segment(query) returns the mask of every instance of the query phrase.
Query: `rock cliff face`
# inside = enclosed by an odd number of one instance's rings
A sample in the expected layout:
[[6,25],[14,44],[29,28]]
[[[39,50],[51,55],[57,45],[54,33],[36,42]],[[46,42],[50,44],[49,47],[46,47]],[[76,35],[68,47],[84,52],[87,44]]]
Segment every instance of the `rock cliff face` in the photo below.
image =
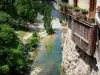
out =
[[64,69],[64,71],[65,75],[96,75],[100,75],[100,74],[98,74],[98,68],[96,66],[96,60],[92,57],[89,56],[83,51],[75,45],[75,44],[71,39],[71,31],[68,27],[67,29],[67,26],[62,26],[62,43],[63,53],[62,51],[63,55],[63,64],[62,62]]

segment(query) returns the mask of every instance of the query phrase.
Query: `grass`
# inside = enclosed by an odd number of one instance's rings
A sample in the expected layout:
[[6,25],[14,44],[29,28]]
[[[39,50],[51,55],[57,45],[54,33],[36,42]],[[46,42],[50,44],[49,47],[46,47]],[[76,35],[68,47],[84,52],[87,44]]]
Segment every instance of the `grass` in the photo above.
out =
[[65,75],[64,72],[64,67],[61,65],[59,66],[60,70],[60,75]]
[[27,32],[25,31],[17,31],[17,33],[22,39],[24,37]]

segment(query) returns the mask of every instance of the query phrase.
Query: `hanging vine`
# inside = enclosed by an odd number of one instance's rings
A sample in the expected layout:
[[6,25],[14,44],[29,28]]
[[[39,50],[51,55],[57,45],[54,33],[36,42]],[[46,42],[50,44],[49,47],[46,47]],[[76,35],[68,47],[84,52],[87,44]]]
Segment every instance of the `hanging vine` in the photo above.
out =
[[51,23],[52,19],[51,14],[52,9],[52,5],[48,4],[45,6],[44,15],[44,26],[46,30],[46,31],[49,35],[54,33],[54,31],[53,31]]

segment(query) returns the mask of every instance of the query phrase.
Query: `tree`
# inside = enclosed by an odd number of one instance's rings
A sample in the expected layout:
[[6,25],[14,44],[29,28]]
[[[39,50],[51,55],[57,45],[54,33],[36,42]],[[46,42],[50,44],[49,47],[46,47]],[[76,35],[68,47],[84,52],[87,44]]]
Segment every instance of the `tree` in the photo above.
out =
[[32,47],[36,47],[37,46],[39,42],[39,38],[37,33],[38,32],[34,31],[32,36],[32,40],[31,41]]
[[0,24],[0,46],[8,47],[13,46],[11,47],[15,46],[16,48],[16,45],[18,42],[17,34],[15,33],[13,29],[9,26],[4,24]]
[[15,20],[12,19],[10,15],[5,12],[1,11],[0,14],[0,24],[7,24],[12,27],[15,28],[16,27],[16,23]]
[[[15,1],[14,5],[17,11],[18,16],[25,20],[26,21],[33,21],[34,23],[34,19],[37,17],[37,13],[38,13],[36,9],[39,7],[39,1],[29,0],[15,0]],[[37,7],[37,5],[38,5],[38,6]]]
[[27,45],[29,46],[30,50],[36,47],[37,47],[37,46],[39,42],[39,38],[36,31],[34,31],[32,37],[32,39],[30,40],[28,40]]
[[0,0],[0,11],[2,11],[6,12],[12,16],[14,17],[16,14],[15,7],[14,9],[13,3],[14,5],[14,0]]
[[7,1],[9,0],[1,0],[0,3],[0,11],[7,11],[9,9],[7,9],[9,5],[9,4],[11,1],[12,0]]
[[51,12],[52,8],[50,4],[48,4],[45,6],[44,17],[44,26],[46,30],[47,33],[49,34],[53,34],[53,31],[51,23],[52,19],[51,16]]
[[23,72],[23,70],[25,67],[27,63],[26,58],[25,60],[26,56],[24,54],[24,49],[23,51],[24,47],[20,42],[17,36],[17,35],[11,27],[7,25],[3,24],[1,25],[0,26],[0,75],[10,75],[17,74],[15,75],[19,74],[18,75]]

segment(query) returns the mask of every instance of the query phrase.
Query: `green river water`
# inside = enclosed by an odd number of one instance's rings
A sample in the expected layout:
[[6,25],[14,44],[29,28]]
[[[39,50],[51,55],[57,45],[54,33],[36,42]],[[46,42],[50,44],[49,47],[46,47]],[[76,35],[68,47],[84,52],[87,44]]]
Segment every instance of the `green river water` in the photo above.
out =
[[52,41],[50,50],[48,51],[46,47],[43,45],[43,41],[41,41],[40,46],[39,44],[37,55],[35,59],[33,64],[34,66],[42,68],[42,72],[39,73],[39,75],[60,75],[60,68],[59,67],[62,62],[62,57],[61,42],[61,30],[59,29],[58,31],[57,29],[52,39],[54,41]]

